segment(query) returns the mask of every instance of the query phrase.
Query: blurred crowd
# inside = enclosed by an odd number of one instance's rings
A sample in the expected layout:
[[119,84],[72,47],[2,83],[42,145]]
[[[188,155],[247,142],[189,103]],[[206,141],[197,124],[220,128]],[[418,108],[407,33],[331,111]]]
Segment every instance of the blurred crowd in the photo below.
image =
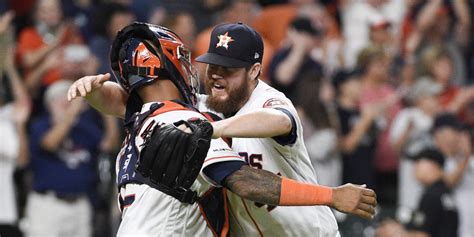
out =
[[[115,202],[114,170],[115,156],[119,147],[121,121],[98,113],[81,100],[67,101],[66,92],[71,83],[82,76],[110,72],[109,49],[117,31],[134,21],[143,21],[168,27],[180,35],[195,57],[206,52],[212,27],[223,22],[242,22],[252,26],[262,35],[265,46],[261,79],[284,93],[294,102],[303,123],[306,146],[320,184],[332,186],[348,183],[364,184],[378,192],[379,210],[375,220],[367,221],[337,213],[342,236],[402,236],[417,230],[444,236],[474,237],[474,163],[473,152],[474,116],[474,0],[465,0],[175,0],[0,0],[0,129],[0,187],[0,236],[34,236],[39,233],[57,233],[49,236],[114,236],[119,217]],[[200,76],[204,74],[205,66],[196,62]]]

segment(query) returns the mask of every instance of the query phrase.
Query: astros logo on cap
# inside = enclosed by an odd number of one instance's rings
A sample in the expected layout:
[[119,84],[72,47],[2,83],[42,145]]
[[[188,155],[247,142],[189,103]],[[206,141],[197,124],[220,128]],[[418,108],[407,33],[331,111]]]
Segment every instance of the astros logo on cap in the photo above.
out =
[[223,47],[227,49],[228,49],[228,43],[233,42],[231,41],[235,41],[229,36],[228,37],[228,33],[227,31],[224,35],[220,35],[218,36],[219,40],[218,44],[217,42],[216,48],[219,47]]

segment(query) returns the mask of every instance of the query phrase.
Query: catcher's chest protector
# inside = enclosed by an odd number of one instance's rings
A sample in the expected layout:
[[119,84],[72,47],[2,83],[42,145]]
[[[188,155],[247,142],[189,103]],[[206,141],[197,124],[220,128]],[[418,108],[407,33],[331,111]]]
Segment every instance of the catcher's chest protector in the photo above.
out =
[[129,183],[148,184],[148,179],[135,172],[135,168],[139,158],[139,152],[135,140],[144,122],[148,117],[171,111],[182,110],[195,110],[192,108],[179,103],[171,101],[164,101],[166,102],[153,104],[148,111],[140,114],[139,111],[126,120],[124,125],[126,130],[126,135],[120,152],[118,156],[117,177],[117,186],[119,190],[122,185]]
[[[119,190],[121,186],[130,183],[146,184],[152,186],[148,178],[144,177],[134,170],[139,159],[139,152],[135,143],[135,138],[140,134],[138,134],[147,118],[171,111],[182,110],[192,110],[198,112],[196,109],[180,102],[166,101],[151,106],[147,112],[141,114],[138,112],[132,115],[125,123],[126,133],[126,137],[120,153],[118,157],[118,164],[117,183]],[[204,218],[212,230],[215,236],[227,236],[229,232],[229,222],[228,201],[225,188],[212,188],[196,201]],[[212,121],[221,119],[213,114],[206,113],[202,113],[208,120]],[[227,139],[226,143],[230,143]]]
[[126,130],[125,139],[122,145],[121,150],[117,158],[117,185],[118,191],[124,185],[131,183],[136,183],[140,184],[144,183],[144,178],[140,174],[135,172],[135,166],[138,161],[139,157],[139,152],[135,143],[135,139],[137,136],[142,123],[143,123],[148,116],[158,109],[158,106],[152,106],[152,108],[147,112],[143,114],[136,113],[127,120],[126,120],[124,125]]

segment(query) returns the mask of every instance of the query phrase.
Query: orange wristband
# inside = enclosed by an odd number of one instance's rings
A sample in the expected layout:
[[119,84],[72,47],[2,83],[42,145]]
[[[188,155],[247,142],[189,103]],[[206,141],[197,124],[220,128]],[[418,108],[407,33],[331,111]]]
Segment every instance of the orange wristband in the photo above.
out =
[[286,178],[282,178],[280,200],[279,205],[284,206],[300,206],[323,205],[327,205],[332,203],[332,189],[328,187],[318,185],[301,183],[297,181]]

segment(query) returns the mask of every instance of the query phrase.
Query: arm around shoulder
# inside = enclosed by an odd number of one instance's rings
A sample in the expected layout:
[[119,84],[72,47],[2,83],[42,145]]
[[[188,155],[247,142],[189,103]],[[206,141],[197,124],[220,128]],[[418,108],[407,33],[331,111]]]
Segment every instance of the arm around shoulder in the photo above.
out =
[[214,130],[213,138],[222,137],[235,137],[258,138],[262,138],[280,136],[289,134],[291,131],[293,126],[290,117],[283,112],[276,109],[267,108],[263,108],[249,113],[236,116],[212,123]]

